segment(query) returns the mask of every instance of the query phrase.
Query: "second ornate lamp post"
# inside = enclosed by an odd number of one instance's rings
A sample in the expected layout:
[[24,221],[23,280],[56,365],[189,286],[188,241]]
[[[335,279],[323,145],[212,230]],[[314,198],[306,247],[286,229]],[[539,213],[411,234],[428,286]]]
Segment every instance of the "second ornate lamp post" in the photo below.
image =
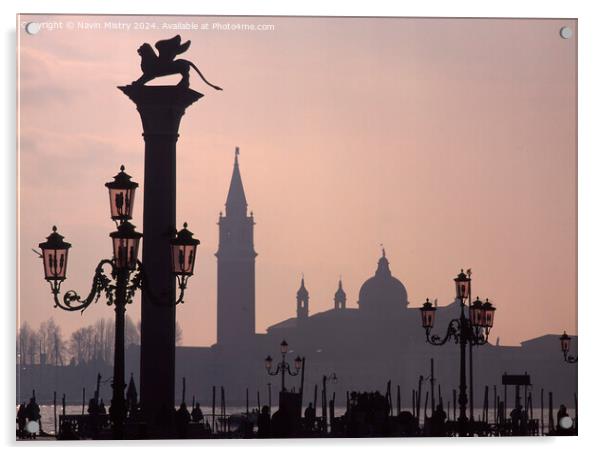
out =
[[570,346],[571,342],[571,337],[567,335],[566,330],[560,338],[559,337],[561,344],[561,349],[564,357],[564,361],[568,363],[577,363],[578,359],[576,356],[569,355]]
[[[442,338],[436,335],[430,335],[434,324],[436,308],[427,298],[421,309],[422,326],[425,330],[427,342],[433,345],[442,345],[452,340],[460,346],[460,375],[459,398],[460,415],[458,421],[459,426],[458,431],[460,436],[466,436],[468,432],[468,418],[466,412],[466,406],[468,402],[466,379],[466,345],[481,345],[487,343],[489,333],[493,323],[495,308],[488,300],[484,303],[477,298],[471,305],[470,298],[471,277],[462,272],[454,279],[456,287],[456,297],[460,303],[460,313],[459,317],[450,321],[447,330],[446,335]],[[468,301],[468,318],[465,313],[466,301]]]
[[273,362],[272,357],[268,355],[265,360],[265,367],[268,374],[272,376],[281,375],[281,391],[286,392],[285,383],[285,376],[287,372],[291,376],[297,376],[301,369],[303,361],[298,355],[294,361],[294,372],[291,368],[290,364],[286,361],[286,356],[288,352],[288,344],[284,339],[280,345],[282,360],[277,365],[275,370],[272,370]]
[[[117,230],[110,234],[113,246],[113,259],[102,259],[97,265],[89,295],[84,300],[76,292],[71,290],[64,293],[62,301],[59,297],[61,285],[66,278],[68,252],[71,247],[58,232],[55,225],[46,242],[38,244],[42,251],[45,278],[50,284],[55,306],[67,311],[83,311],[104,294],[107,300],[107,305],[115,305],[115,335],[113,389],[110,413],[115,439],[121,439],[124,435],[123,429],[126,413],[124,366],[125,362],[125,317],[126,305],[132,303],[136,289],[151,287],[145,279],[143,265],[137,260],[141,235],[129,221],[132,216],[135,191],[138,184],[132,181],[122,165],[120,173],[114,177],[114,181],[106,184],[109,191],[111,218],[117,223]],[[196,251],[199,241],[192,238],[192,233],[186,229],[186,224],[173,240],[171,245],[173,261],[172,272],[177,276],[180,287],[180,297],[176,303],[181,302],[188,277],[193,273]],[[109,273],[105,274],[105,265],[110,268]]]

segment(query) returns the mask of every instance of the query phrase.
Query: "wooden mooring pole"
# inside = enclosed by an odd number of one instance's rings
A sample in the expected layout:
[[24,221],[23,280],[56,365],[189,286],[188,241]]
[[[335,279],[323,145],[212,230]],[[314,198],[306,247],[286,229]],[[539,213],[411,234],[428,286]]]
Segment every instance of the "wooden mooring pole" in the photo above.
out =
[[212,388],[212,431],[215,432],[215,421],[216,403],[216,388],[214,385]]
[[53,393],[53,407],[54,427],[54,433],[56,436],[57,432],[57,395],[55,390]]

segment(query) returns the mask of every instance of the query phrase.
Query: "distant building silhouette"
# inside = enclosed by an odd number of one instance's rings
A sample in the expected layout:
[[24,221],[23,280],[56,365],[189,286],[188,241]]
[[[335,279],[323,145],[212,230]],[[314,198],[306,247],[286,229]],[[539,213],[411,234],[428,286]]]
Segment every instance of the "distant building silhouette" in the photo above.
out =
[[216,254],[218,271],[217,304],[217,343],[225,345],[243,343],[255,334],[255,259],[256,255],[253,238],[254,222],[253,216],[247,216],[247,203],[241,177],[238,160],[239,150],[237,146],[232,176],[225,206],[225,217],[220,212],[219,225],[219,247]]
[[[224,214],[219,217],[219,247],[217,253],[218,292],[217,297],[218,331],[217,344],[206,347],[176,346],[176,377],[186,377],[199,402],[211,404],[213,386],[224,386],[228,405],[246,403],[246,389],[260,392],[262,405],[267,403],[267,377],[263,360],[268,353],[277,357],[279,343],[286,338],[293,356],[299,355],[307,358],[303,407],[314,397],[310,389],[321,383],[324,373],[334,370],[341,381],[329,385],[329,393],[336,393],[336,406],[342,406],[346,390],[383,391],[388,380],[400,385],[402,406],[408,410],[420,375],[427,375],[430,357],[435,359],[436,378],[446,403],[452,399],[452,390],[458,387],[458,346],[452,343],[440,348],[427,345],[421,324],[419,307],[408,307],[408,293],[403,283],[394,276],[384,249],[379,257],[374,275],[367,278],[359,290],[358,306],[349,307],[341,278],[334,294],[331,309],[311,314],[309,306],[309,292],[303,277],[298,290],[290,289],[290,317],[268,327],[266,333],[255,333],[255,252],[253,242],[254,218],[247,215],[247,204],[239,167],[237,151]],[[502,393],[500,382],[503,373],[530,373],[534,385],[533,400],[540,389],[554,392],[554,402],[571,403],[577,387],[577,369],[562,360],[558,334],[541,336],[522,342],[520,346],[504,346],[494,342],[474,349],[475,407],[482,404],[485,385],[499,385],[498,394]],[[66,390],[70,400],[79,400],[82,384],[93,390],[98,371],[104,376],[111,376],[109,365],[85,364],[62,367],[41,364],[21,366],[18,384],[23,391],[35,389],[43,401],[51,400],[53,390]],[[448,322],[459,315],[459,300],[438,307],[435,333],[444,335]],[[140,363],[140,347],[131,345],[126,355],[127,367],[137,377]],[[298,388],[302,385],[299,377],[286,379],[290,387]],[[175,399],[181,397],[181,384],[177,381]],[[577,337],[574,337],[574,352],[577,352]],[[106,398],[111,391],[107,389],[101,392]]]
[[368,313],[375,313],[386,316],[391,313],[399,313],[400,310],[408,306],[407,292],[403,284],[396,278],[392,276],[384,248],[382,248],[382,256],[378,262],[378,266],[374,276],[370,278],[364,283],[360,289],[358,303],[360,311]]
[[297,317],[300,319],[307,319],[309,312],[309,295],[308,291],[305,286],[304,278],[302,278],[300,287],[298,291],[296,296],[297,302]]
[[344,290],[343,289],[342,281],[343,280],[339,279],[337,292],[335,292],[334,299],[334,305],[336,310],[343,309],[343,311],[346,307],[346,294]]

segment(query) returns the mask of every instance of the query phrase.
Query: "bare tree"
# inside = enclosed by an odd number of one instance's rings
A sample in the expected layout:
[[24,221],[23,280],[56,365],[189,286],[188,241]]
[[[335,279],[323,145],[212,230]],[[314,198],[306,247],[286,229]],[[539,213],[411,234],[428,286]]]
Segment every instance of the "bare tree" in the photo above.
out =
[[140,345],[140,333],[137,325],[132,320],[128,315],[126,315],[125,322],[125,343],[126,347],[132,344],[136,345]]
[[176,346],[180,346],[182,342],[183,334],[182,328],[181,327],[178,322],[176,322],[175,333],[175,342]]
[[21,324],[18,334],[17,349],[19,362],[21,366],[28,365],[28,360],[31,364],[33,356],[30,354],[31,340],[32,336],[36,335],[26,321]]
[[83,362],[85,354],[84,351],[84,329],[80,328],[72,333],[70,338],[69,347],[70,353],[75,360],[78,365]]
[[62,336],[60,327],[56,324],[53,317],[42,323],[40,327],[39,334],[40,354],[45,356],[49,364],[56,365],[63,365],[63,356],[65,352],[65,343]]
[[95,342],[97,345],[97,357],[101,360],[105,362],[107,361],[106,342],[107,342],[106,337],[107,339],[106,326],[107,326],[106,319],[102,318],[96,322],[94,326],[95,330]]
[[26,351],[29,358],[29,364],[32,365],[36,363],[36,355],[39,349],[39,340],[38,335],[35,331],[31,330],[29,337],[28,336]]
[[114,359],[115,330],[114,321],[107,319],[105,322],[105,326],[104,351],[104,361],[109,364],[112,364]]
[[47,359],[47,351],[49,343],[50,336],[49,335],[49,321],[45,321],[41,323],[37,333],[38,335],[38,358],[40,363],[43,363],[43,359]]
[[53,340],[52,361],[54,365],[64,366],[64,356],[67,350],[66,344],[62,336],[61,329],[58,325],[54,333]]

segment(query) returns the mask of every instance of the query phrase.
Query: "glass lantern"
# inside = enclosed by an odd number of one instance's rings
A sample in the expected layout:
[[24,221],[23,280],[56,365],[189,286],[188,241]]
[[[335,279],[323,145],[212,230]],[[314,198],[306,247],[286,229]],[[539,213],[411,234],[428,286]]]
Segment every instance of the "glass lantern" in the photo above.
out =
[[128,221],[124,221],[119,226],[117,231],[111,233],[110,236],[113,240],[113,251],[115,264],[117,268],[133,270],[136,268],[140,239],[143,235],[135,231],[135,226]]
[[72,244],[63,241],[64,237],[57,232],[57,226],[52,226],[52,233],[47,237],[47,241],[38,244],[42,251],[42,256],[44,268],[45,279],[49,281],[63,281],[66,277],[68,251]]
[[273,359],[268,355],[265,360],[265,367],[267,371],[271,370],[272,366]]
[[470,307],[469,311],[469,315],[471,323],[474,327],[484,327],[483,308],[483,302],[477,297]]
[[483,302],[482,311],[482,326],[483,326],[489,329],[493,326],[494,318],[494,314],[496,309],[487,298],[484,304]]
[[281,352],[282,354],[286,354],[288,351],[288,344],[284,339],[280,345]]
[[465,274],[462,269],[456,278],[454,278],[455,283],[456,287],[456,298],[462,301],[469,297],[470,294],[471,278]]
[[113,181],[105,184],[109,191],[111,218],[115,221],[126,221],[132,218],[135,191],[138,186],[138,183],[131,181],[131,177],[123,171],[125,170],[123,164],[120,168],[120,172],[115,176]]
[[175,275],[184,276],[189,276],[193,275],[197,247],[200,243],[200,241],[193,238],[193,233],[187,229],[187,223],[184,223],[183,229],[179,231],[171,243],[172,255],[172,270]]
[[434,324],[434,318],[436,309],[427,297],[427,299],[420,310],[421,311],[422,323],[423,328],[428,329],[433,328]]

